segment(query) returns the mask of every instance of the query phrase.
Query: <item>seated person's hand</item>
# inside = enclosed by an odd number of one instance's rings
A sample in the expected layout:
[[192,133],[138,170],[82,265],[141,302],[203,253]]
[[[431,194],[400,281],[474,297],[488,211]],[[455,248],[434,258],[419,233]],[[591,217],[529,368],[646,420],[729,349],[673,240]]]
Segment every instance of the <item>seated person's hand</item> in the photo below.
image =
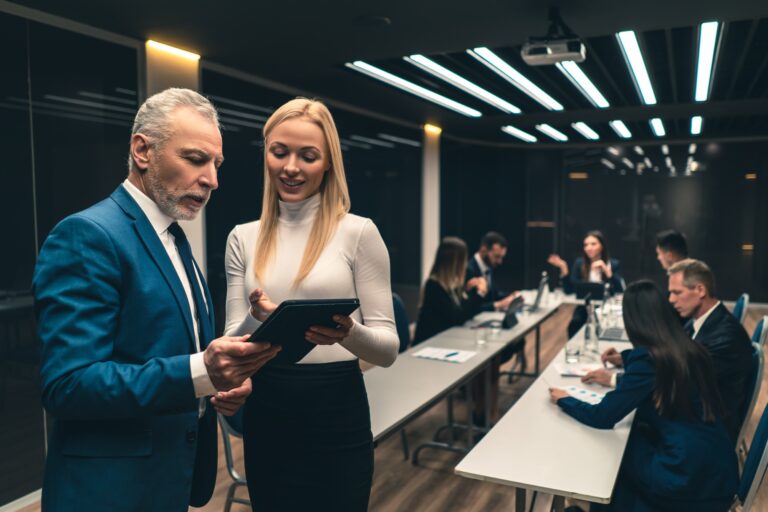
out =
[[272,346],[268,343],[258,342],[248,342],[250,335],[242,336],[225,336],[214,340],[209,343],[204,352],[203,360],[212,383],[217,390],[228,391],[243,385],[244,381],[260,369],[280,351],[281,346]]
[[343,341],[348,335],[353,326],[354,322],[350,316],[340,315],[334,315],[333,320],[338,323],[338,327],[333,328],[322,326],[311,326],[305,334],[305,339],[310,342],[319,345],[331,345]]
[[241,386],[227,391],[218,391],[210,400],[216,411],[226,416],[233,416],[245,402],[247,398],[252,392],[252,383],[250,378],[246,378]]
[[606,387],[611,387],[611,383],[613,372],[606,369],[601,368],[589,372],[584,376],[580,379],[584,383],[596,383]]
[[560,399],[569,396],[569,395],[564,389],[558,388],[553,387],[549,389],[550,395],[550,399],[552,403],[556,403]]
[[560,270],[561,278],[568,274],[568,268],[567,264],[559,255],[555,254],[550,254],[547,260],[548,263],[556,267]]
[[620,353],[615,348],[611,347],[605,351],[601,355],[601,362],[605,365],[607,362],[610,363],[616,367],[623,367],[623,361]]
[[250,315],[262,322],[277,308],[277,305],[273,303],[264,290],[257,288],[252,291],[249,296],[250,308]]
[[506,311],[510,305],[517,297],[521,296],[521,291],[515,291],[502,299],[494,303],[494,306],[497,311]]
[[599,258],[591,264],[591,269],[600,271],[604,275],[609,278],[612,276],[611,266]]
[[479,296],[483,296],[487,295],[488,289],[488,285],[487,280],[483,277],[476,277],[468,280],[465,286],[466,291],[469,291],[475,289]]

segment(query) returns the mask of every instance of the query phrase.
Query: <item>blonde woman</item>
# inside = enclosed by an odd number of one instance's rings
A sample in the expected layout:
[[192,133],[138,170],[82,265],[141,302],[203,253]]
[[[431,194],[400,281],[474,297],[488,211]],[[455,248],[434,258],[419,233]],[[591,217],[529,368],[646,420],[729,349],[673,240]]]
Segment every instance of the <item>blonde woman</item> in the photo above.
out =
[[415,335],[414,344],[419,343],[451,327],[462,324],[482,310],[483,298],[487,292],[487,281],[480,276],[464,282],[467,264],[467,247],[464,241],[456,237],[445,237],[439,245],[429,277],[424,286]]
[[254,331],[283,300],[358,297],[361,307],[350,316],[334,317],[340,328],[311,327],[305,339],[318,345],[296,364],[271,364],[253,377],[253,392],[244,410],[244,440],[245,468],[253,510],[327,510],[366,511],[373,472],[373,449],[368,401],[357,358],[382,366],[390,366],[396,358],[399,343],[394,322],[388,252],[375,225],[369,220],[348,213],[350,205],[338,134],[331,114],[322,102],[297,97],[277,109],[264,125],[264,193],[261,220],[235,227],[229,236],[226,257],[228,283],[226,332],[242,334]]

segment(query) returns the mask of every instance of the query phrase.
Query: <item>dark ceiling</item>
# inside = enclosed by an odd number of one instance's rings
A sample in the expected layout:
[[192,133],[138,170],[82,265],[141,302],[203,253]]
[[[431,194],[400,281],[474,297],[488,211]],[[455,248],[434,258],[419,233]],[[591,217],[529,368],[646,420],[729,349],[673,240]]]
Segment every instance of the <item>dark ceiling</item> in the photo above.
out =
[[[140,40],[151,38],[200,53],[204,59],[294,87],[316,96],[336,100],[417,125],[429,120],[442,126],[446,135],[483,142],[513,144],[519,142],[499,130],[506,123],[528,130],[538,123],[547,123],[567,133],[571,141],[582,145],[583,138],[570,128],[572,121],[585,121],[601,135],[601,143],[619,140],[606,123],[612,119],[624,119],[633,134],[632,143],[663,142],[652,135],[647,120],[655,116],[664,119],[668,141],[689,139],[688,126],[691,115],[704,115],[705,122],[701,140],[724,138],[768,138],[768,2],[753,0],[647,1],[630,3],[607,0],[556,2],[475,0],[471,2],[413,1],[364,2],[345,0],[330,2],[262,2],[136,1],[122,3],[93,0],[51,1],[21,0],[16,3]],[[582,68],[612,104],[610,109],[596,109],[553,67],[527,67],[519,57],[520,46],[528,37],[546,34],[549,6],[560,6],[563,19],[586,42],[587,59]],[[471,119],[395,89],[344,67],[345,61],[364,60],[481,111],[484,117]],[[710,102],[693,104],[697,24],[711,19],[725,22]],[[564,105],[563,112],[549,112],[468,56],[464,49],[487,45]],[[403,55],[422,53],[523,109],[521,115],[505,114],[401,60]],[[652,107],[642,106],[613,34],[628,29],[636,30],[659,103]],[[549,147],[555,144],[542,135],[539,140]]]

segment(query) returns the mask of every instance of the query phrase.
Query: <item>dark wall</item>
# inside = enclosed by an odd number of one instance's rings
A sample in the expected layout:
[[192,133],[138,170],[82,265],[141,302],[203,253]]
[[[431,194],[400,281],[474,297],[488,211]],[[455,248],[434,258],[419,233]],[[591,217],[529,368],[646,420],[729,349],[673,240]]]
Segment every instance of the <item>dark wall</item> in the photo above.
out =
[[441,236],[458,236],[465,240],[472,256],[478,248],[481,237],[488,231],[498,231],[508,239],[509,245],[507,255],[503,264],[494,274],[501,289],[512,291],[520,288],[524,285],[526,186],[526,171],[527,159],[524,151],[506,150],[469,145],[443,140],[441,144]]

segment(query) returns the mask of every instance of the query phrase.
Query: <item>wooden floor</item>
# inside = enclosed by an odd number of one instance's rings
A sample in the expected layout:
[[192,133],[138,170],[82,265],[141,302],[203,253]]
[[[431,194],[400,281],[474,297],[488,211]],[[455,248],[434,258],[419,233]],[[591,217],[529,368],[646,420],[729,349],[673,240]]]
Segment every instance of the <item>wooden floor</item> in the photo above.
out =
[[[433,512],[487,512],[512,510],[514,505],[514,490],[505,486],[467,479],[453,474],[453,469],[463,456],[442,451],[426,450],[422,451],[420,467],[404,460],[399,435],[395,435],[379,443],[375,453],[375,473],[369,510],[373,512],[408,511]],[[566,326],[571,316],[571,308],[564,307],[542,326],[542,367],[546,366],[566,342]],[[445,404],[439,404],[409,424],[406,429],[411,447],[429,439],[436,428],[445,421]],[[190,511],[218,512],[223,510],[226,493],[231,481],[224,465],[224,455],[220,453],[220,464],[216,490],[211,502],[203,508],[190,508]],[[532,380],[526,378],[508,385],[504,377],[501,382],[500,405],[506,411],[524,392]],[[759,416],[768,401],[768,373],[763,379],[760,395],[748,436],[749,441]],[[768,313],[751,308],[745,325],[750,335],[758,319]],[[768,510],[768,484],[762,487],[754,510]],[[242,458],[241,443],[234,439],[234,452],[237,465],[242,472]],[[537,499],[536,510],[545,510],[551,499],[545,496]],[[528,360],[533,361],[533,335],[527,340]],[[235,504],[232,508],[232,512],[246,512],[251,508]],[[39,504],[23,508],[23,512],[39,512]],[[456,406],[457,418],[464,418],[460,401]],[[247,491],[241,488],[236,495],[247,498]],[[514,454],[501,454],[509,457],[511,464],[514,460]]]

